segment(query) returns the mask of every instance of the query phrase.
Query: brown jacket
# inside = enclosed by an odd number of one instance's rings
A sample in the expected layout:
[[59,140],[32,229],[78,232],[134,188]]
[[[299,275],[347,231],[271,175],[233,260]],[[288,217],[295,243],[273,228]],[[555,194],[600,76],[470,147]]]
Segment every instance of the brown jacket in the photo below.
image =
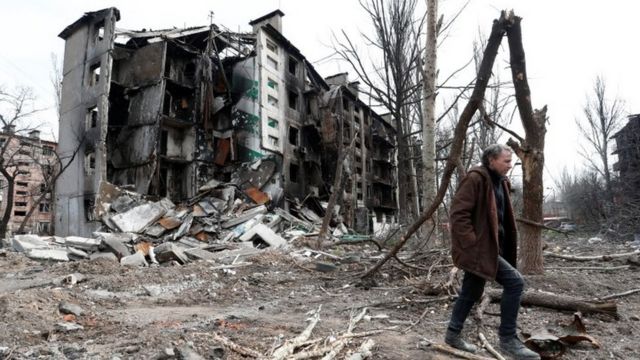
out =
[[[491,178],[487,169],[483,167],[473,167],[462,181],[456,193],[451,206],[450,218],[452,255],[454,265],[488,280],[495,280],[498,266],[499,247],[498,232],[498,221],[495,197]],[[512,266],[516,267],[517,251],[517,233],[514,215],[509,194],[510,185],[506,178],[503,184],[505,203],[503,226],[505,231],[504,248],[503,256]]]

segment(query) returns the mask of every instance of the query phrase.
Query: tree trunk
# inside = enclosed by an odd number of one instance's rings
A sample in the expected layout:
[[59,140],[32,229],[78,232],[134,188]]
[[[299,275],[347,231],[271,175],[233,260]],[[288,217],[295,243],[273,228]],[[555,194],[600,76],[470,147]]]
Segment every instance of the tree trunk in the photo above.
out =
[[423,146],[422,150],[423,170],[423,203],[425,208],[434,201],[436,193],[436,178],[435,159],[436,155],[435,138],[435,132],[436,124],[435,120],[436,76],[436,69],[437,53],[436,49],[437,41],[437,0],[427,0],[427,29],[423,85],[423,119],[422,130]]
[[[525,132],[525,139],[521,139],[521,144],[510,138],[508,143],[514,150],[521,161],[523,174],[523,218],[539,223],[543,221],[543,181],[546,110],[546,106],[540,110],[533,111],[531,103],[531,96],[526,73],[525,53],[523,48],[520,23],[522,18],[515,16],[510,16],[511,25],[507,29],[507,33],[510,52],[510,62],[518,109]],[[519,266],[521,271],[526,274],[541,274],[544,270],[542,251],[541,228],[527,224],[521,224],[520,229],[521,239],[519,249]]]
[[[6,206],[1,220],[0,221],[0,239],[5,239],[7,234],[8,229],[8,225],[11,218],[11,214],[13,210],[14,196],[15,178],[9,174],[3,163],[0,167],[0,172],[3,176],[7,182],[8,186],[7,185],[6,199],[4,199]],[[0,242],[0,249],[3,245],[2,240]]]

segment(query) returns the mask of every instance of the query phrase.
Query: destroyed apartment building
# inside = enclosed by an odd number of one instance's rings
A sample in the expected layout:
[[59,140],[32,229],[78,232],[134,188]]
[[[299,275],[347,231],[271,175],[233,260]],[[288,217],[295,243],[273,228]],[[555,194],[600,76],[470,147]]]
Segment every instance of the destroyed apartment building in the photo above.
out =
[[343,173],[346,180],[339,206],[342,223],[358,232],[368,233],[384,224],[396,221],[397,203],[396,134],[395,125],[377,114],[358,97],[358,83],[349,83],[346,72],[323,79],[299,50],[282,35],[282,12],[278,10],[250,22],[252,32],[232,32],[220,25],[175,29],[130,31],[115,27],[121,15],[115,7],[85,14],[58,35],[65,40],[59,143],[59,155],[66,160],[77,154],[70,167],[59,177],[56,187],[56,235],[89,236],[101,226],[101,204],[110,202],[102,188],[107,184],[157,199],[166,198],[177,204],[198,197],[201,191],[221,185],[232,186],[248,203],[267,204],[289,211],[303,203],[322,217],[333,186],[339,152],[350,151]]
[[[57,143],[42,139],[39,130],[32,129],[28,132],[17,131],[14,125],[6,125],[0,133],[0,149],[3,159],[3,165],[7,172],[13,175],[12,186],[5,176],[0,176],[0,213],[5,214],[10,200],[12,204],[7,228],[10,232],[33,233],[47,235],[52,229],[53,211],[51,202],[52,198],[49,184],[57,165],[57,159],[55,155]],[[10,197],[9,191],[13,191]]]
[[622,129],[612,136],[616,143],[616,150],[612,153],[618,157],[618,161],[613,166],[614,170],[619,172],[619,179],[621,184],[624,184],[623,190],[627,195],[635,200],[640,200],[640,114],[629,115],[627,124]]

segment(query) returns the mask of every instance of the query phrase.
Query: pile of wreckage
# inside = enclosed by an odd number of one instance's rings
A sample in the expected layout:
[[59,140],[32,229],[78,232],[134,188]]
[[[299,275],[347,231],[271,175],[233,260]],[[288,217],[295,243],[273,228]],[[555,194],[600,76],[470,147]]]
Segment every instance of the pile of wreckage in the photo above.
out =
[[[235,196],[244,194],[235,185],[214,183],[202,188],[200,193],[188,202],[178,205],[166,198],[154,202],[139,194],[123,189],[108,183],[102,183],[95,213],[102,222],[101,231],[94,232],[92,238],[74,236],[62,237],[55,236],[15,235],[10,239],[12,248],[32,259],[60,261],[107,258],[119,261],[122,265],[147,266],[151,264],[170,263],[184,264],[193,260],[206,260],[219,261],[252,255],[266,248],[284,248],[297,238],[317,235],[323,218],[308,207],[294,203],[291,208],[298,216],[276,207],[272,208]],[[347,233],[347,228],[341,224],[332,231],[333,236],[340,236]]]

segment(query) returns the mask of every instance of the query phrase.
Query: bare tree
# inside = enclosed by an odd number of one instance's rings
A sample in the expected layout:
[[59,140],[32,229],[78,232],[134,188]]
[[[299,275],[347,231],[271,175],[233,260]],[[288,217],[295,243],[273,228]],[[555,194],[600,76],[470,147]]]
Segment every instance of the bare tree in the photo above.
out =
[[16,178],[21,171],[26,171],[26,167],[21,159],[30,152],[25,148],[29,145],[20,141],[19,138],[35,128],[28,125],[27,122],[31,116],[43,110],[35,106],[36,99],[31,88],[21,87],[13,91],[6,91],[0,87],[0,122],[3,127],[3,141],[0,150],[0,173],[6,182],[6,194],[4,212],[0,221],[0,237],[5,238],[13,209],[15,184]]
[[343,31],[341,40],[335,38],[337,53],[349,63],[365,86],[369,88],[372,100],[386,109],[390,114],[396,126],[398,143],[400,206],[400,218],[405,221],[418,216],[418,193],[412,147],[412,133],[414,132],[411,119],[411,107],[414,97],[421,87],[415,80],[421,53],[419,38],[424,19],[418,20],[414,19],[417,0],[402,0],[387,2],[380,0],[369,0],[360,3],[372,21],[375,36],[360,35],[370,46],[378,51],[382,62],[367,61],[347,34]]
[[601,175],[604,180],[607,201],[611,204],[613,196],[610,154],[611,148],[611,137],[622,127],[624,119],[624,104],[622,100],[616,96],[611,98],[608,97],[606,82],[602,76],[597,76],[593,83],[592,94],[588,95],[583,110],[583,117],[575,121],[582,136],[586,141],[586,145],[581,145],[581,153],[592,169]]

